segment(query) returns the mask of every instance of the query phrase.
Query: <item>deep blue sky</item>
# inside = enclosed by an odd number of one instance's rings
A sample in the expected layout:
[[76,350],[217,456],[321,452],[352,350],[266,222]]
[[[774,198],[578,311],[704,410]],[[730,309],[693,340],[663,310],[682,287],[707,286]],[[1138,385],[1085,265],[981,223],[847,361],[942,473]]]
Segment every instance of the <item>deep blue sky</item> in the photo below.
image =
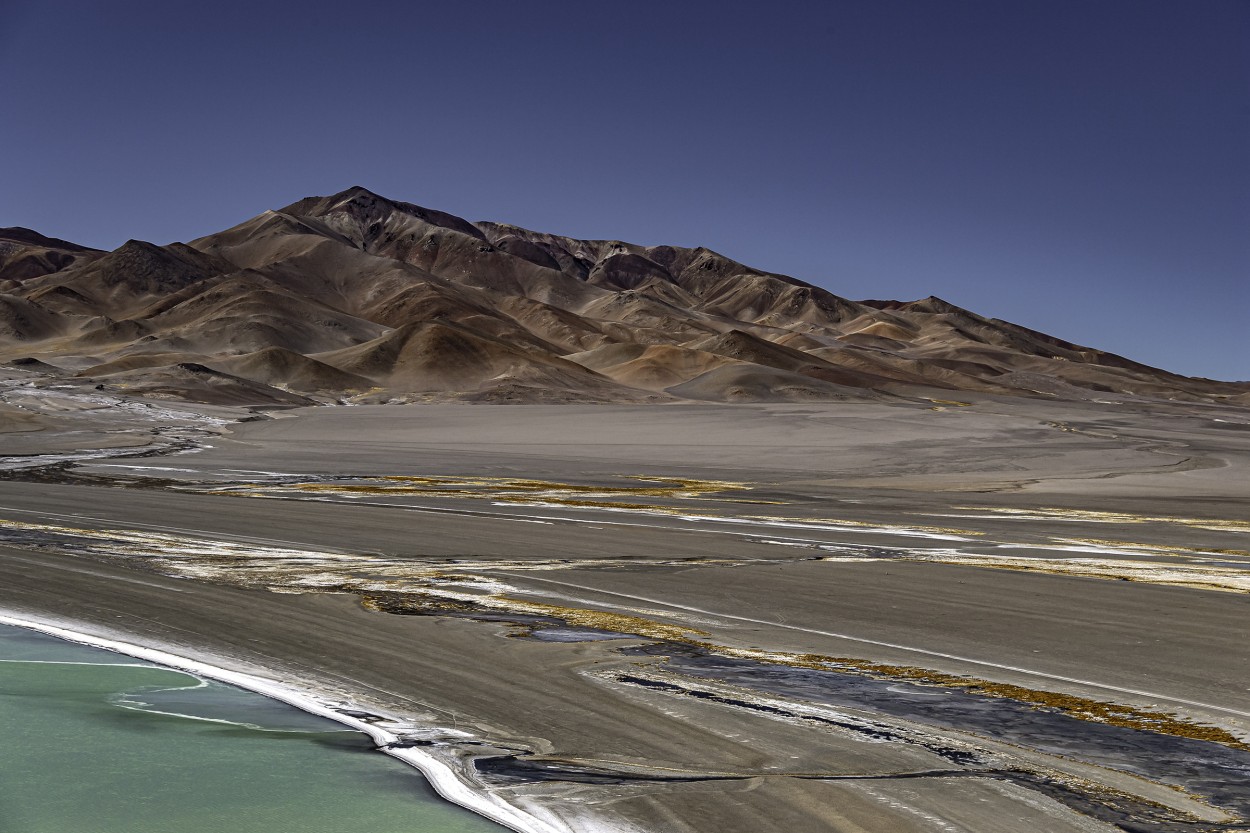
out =
[[194,238],[311,194],[328,194],[354,185],[476,219],[492,219],[574,236],[710,247],[756,267],[795,275],[852,298],[915,298],[936,294],[962,306],[1176,371],[1225,379],[1250,379],[1250,3],[1243,0],[844,0],[824,3],[648,2],[241,2],[0,0],[0,222],[110,249],[133,237],[161,243]]

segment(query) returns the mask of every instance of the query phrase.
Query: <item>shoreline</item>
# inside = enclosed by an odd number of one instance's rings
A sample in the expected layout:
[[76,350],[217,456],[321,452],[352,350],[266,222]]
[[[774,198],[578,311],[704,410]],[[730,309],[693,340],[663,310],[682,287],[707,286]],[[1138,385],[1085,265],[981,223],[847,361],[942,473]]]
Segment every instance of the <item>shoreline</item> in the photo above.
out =
[[[404,762],[418,771],[440,798],[477,814],[518,833],[626,833],[617,826],[593,822],[575,828],[566,824],[556,825],[500,800],[485,791],[473,789],[458,775],[453,765],[420,748],[391,746],[405,737],[378,724],[346,714],[312,694],[270,680],[157,649],[74,630],[62,622],[54,623],[0,607],[0,624],[31,630],[66,641],[111,651],[202,678],[215,680],[265,696],[306,712],[331,720],[370,737],[377,751]],[[390,715],[378,715],[396,723],[403,722]]]

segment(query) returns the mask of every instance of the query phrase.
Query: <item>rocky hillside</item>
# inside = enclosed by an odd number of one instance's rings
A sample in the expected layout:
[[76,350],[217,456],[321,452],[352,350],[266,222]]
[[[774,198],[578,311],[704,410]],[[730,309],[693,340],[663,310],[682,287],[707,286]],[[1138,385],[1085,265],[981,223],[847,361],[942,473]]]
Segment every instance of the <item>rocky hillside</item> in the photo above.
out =
[[1065,398],[1154,397],[1199,401],[1247,401],[1250,386],[1183,377],[962,309],[934,297],[916,301],[851,301],[794,278],[750,268],[707,249],[637,245],[615,240],[578,240],[497,223],[477,223],[354,188],[329,197],[311,197],[191,242],[160,246],[133,240],[107,254],[21,229],[0,229],[0,362],[34,367],[36,361],[79,381],[115,390],[215,402],[298,403],[333,401],[414,401],[441,397],[488,401],[789,401],[930,398],[961,391]]

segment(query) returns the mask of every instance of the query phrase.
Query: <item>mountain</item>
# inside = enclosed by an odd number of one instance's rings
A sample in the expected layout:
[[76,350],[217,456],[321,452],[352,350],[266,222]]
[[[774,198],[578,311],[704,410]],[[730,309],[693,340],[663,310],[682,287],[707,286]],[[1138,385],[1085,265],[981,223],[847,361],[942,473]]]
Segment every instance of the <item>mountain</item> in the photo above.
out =
[[708,249],[637,245],[615,240],[579,240],[492,222],[472,223],[453,215],[385,198],[359,187],[326,197],[311,197],[191,242],[160,246],[133,240],[107,254],[22,229],[0,229],[0,362],[43,362],[86,384],[194,400],[293,404],[330,401],[393,402],[454,398],[482,401],[793,401],[931,398],[958,391],[1078,399],[1131,396],[1197,401],[1247,401],[1250,385],[1183,377],[956,307],[940,299],[851,301],[803,281],[745,266]]
[[89,261],[102,254],[100,251],[58,239],[46,237],[29,229],[18,227],[0,228],[0,291],[8,291],[25,279],[55,272],[76,264]]

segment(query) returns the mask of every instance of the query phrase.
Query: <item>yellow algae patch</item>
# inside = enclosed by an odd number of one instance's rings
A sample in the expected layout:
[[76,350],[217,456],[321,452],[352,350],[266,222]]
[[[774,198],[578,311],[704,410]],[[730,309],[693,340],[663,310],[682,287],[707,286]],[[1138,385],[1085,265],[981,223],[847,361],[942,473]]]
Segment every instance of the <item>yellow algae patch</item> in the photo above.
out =
[[510,610],[533,615],[547,616],[560,619],[570,625],[669,641],[688,641],[693,636],[707,636],[705,632],[690,627],[664,623],[629,614],[613,613],[592,609],[567,607],[520,600],[504,596],[496,596],[491,599]]
[[808,517],[804,518],[775,515],[743,515],[741,519],[766,523],[770,522],[812,528],[819,528],[823,526],[871,530],[884,532],[901,531],[951,535],[984,536],[985,532],[956,528],[917,524],[893,525],[843,519]]
[[1216,531],[1226,531],[1242,533],[1250,533],[1250,522],[1229,520],[1193,519],[1183,519],[1180,522],[1193,527]]
[[592,485],[519,478],[392,475],[372,477],[356,477],[319,482],[278,483],[265,485],[252,483],[213,489],[216,493],[256,496],[257,492],[268,494],[324,494],[352,497],[365,495],[378,496],[418,496],[486,499],[516,503],[539,502],[575,506],[601,506],[605,508],[626,508],[653,511],[669,511],[667,507],[625,502],[629,498],[647,497],[675,500],[707,500],[708,496],[750,489],[747,483],[680,478],[631,476],[626,479],[652,485]]
[[672,514],[694,514],[696,510],[651,504],[641,504],[616,501],[597,501],[593,500],[552,497],[525,497],[509,496],[496,498],[499,502],[513,503],[527,505],[550,505],[627,510],[655,513]]
[[1039,572],[1051,574],[1172,586],[1211,591],[1246,593],[1250,592],[1250,574],[1234,569],[1208,568],[1201,569],[1181,567],[1135,566],[1130,562],[1119,562],[1111,560],[1062,560],[1020,559],[1011,563],[975,563],[971,565],[1002,569]]
[[1032,509],[1024,509],[978,506],[955,506],[958,510],[979,512],[1013,518],[1031,520],[1057,520],[1129,524],[1158,523],[1175,524],[1215,531],[1250,533],[1250,521],[1192,518],[1177,516],[1146,515],[1130,513],[1045,507]]
[[[1250,593],[1250,571],[1242,568],[1191,564],[1148,562],[1109,558],[1061,558],[1006,556],[943,549],[939,550],[911,550],[890,555],[890,560],[935,563],[1048,574],[1173,586],[1212,591]],[[1055,548],[1047,545],[1013,544],[1011,548],[1048,550]],[[836,562],[844,559],[835,555],[824,560]]]
[[670,488],[675,488],[694,494],[738,490],[750,488],[749,484],[733,481],[723,481],[668,477],[656,477],[632,475],[627,478],[644,482],[654,482],[668,484]]
[[[785,505],[785,501],[769,501],[721,497],[724,493],[753,488],[750,484],[726,481],[710,481],[673,478],[629,477],[643,482],[666,484],[658,486],[602,486],[523,479],[491,478],[448,478],[401,476],[387,476],[375,478],[357,478],[350,482],[291,483],[266,485],[250,484],[213,488],[211,493],[251,497],[309,494],[348,497],[365,496],[415,496],[483,499],[503,503],[594,508],[655,514],[696,516],[732,522],[749,522],[764,525],[788,525],[807,530],[835,528],[917,535],[984,536],[982,531],[918,524],[892,525],[834,518],[802,518],[777,515],[729,515],[677,503],[681,501],[700,501],[760,505]],[[673,500],[673,504],[643,503],[627,500],[638,496]]]
[[1194,548],[1090,538],[1068,538],[1052,537],[1051,540],[1061,543],[1083,545],[1151,555],[1201,557],[1214,555],[1250,558],[1250,551],[1232,549],[1210,548]]

